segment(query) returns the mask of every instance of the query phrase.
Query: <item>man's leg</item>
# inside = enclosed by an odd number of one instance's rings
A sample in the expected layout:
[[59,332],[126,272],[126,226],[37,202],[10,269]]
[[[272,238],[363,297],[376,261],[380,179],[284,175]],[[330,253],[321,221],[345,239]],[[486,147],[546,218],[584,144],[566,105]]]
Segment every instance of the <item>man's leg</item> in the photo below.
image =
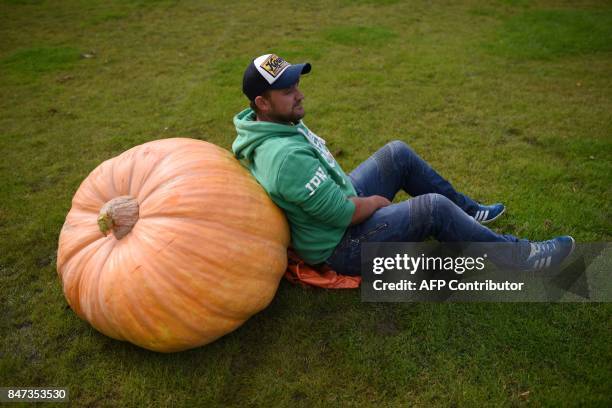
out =
[[402,142],[390,142],[349,174],[357,191],[360,196],[381,195],[392,200],[399,189],[403,189],[415,198],[379,209],[363,223],[349,227],[344,237],[326,262],[341,274],[354,275],[360,274],[361,244],[365,242],[418,242],[430,237],[445,242],[486,242],[517,243],[504,259],[498,259],[499,263],[507,266],[540,268],[559,263],[572,252],[574,245],[573,237],[565,236],[538,243],[531,243],[527,240],[508,235],[498,234],[477,222],[472,216],[478,204],[466,196],[455,191],[453,187]]
[[363,223],[349,227],[345,235],[333,254],[327,261],[329,265],[340,273],[350,275],[360,275],[360,262],[361,246],[363,242],[419,242],[431,237],[443,242],[491,242],[516,243],[516,250],[511,251],[506,258],[499,261],[507,265],[518,264],[529,254],[529,241],[519,239],[511,235],[498,234],[477,222],[460,208],[443,195],[432,193],[421,195],[411,199],[379,209]]
[[387,144],[355,169],[349,175],[356,189],[365,196],[376,195],[383,195],[391,201],[400,189],[414,197],[430,193],[437,193],[446,197],[470,215],[475,215],[479,208],[479,204],[467,196],[456,191],[450,183],[442,177],[425,161],[419,156],[405,143],[401,141],[394,141]]

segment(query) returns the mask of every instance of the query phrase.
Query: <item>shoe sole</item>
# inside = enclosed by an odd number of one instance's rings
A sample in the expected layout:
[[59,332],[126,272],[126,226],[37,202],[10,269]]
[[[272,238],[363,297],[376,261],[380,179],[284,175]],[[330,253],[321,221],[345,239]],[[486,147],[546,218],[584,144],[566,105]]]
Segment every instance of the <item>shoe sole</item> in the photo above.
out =
[[576,245],[575,240],[572,236],[568,236],[571,238],[572,242],[572,247],[571,249],[565,258],[566,259],[574,252],[575,246]]
[[488,220],[478,221],[482,224],[486,224],[490,223],[494,221],[498,218],[503,214],[504,214],[506,208],[504,207],[500,213],[495,216],[495,217]]
[[576,243],[575,244],[575,240],[572,236],[568,236],[571,240],[572,241],[572,245],[570,250],[567,254],[556,267],[559,267],[567,262],[568,258],[571,256],[574,251]]

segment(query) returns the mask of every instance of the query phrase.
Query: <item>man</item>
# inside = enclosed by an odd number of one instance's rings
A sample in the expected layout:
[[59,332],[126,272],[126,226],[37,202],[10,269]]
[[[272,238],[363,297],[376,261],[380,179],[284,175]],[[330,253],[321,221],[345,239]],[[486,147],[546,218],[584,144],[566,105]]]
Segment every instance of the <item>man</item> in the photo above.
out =
[[[284,210],[291,228],[291,239],[294,250],[310,265],[327,264],[340,273],[350,275],[360,275],[360,251],[362,242],[416,242],[432,236],[440,241],[457,242],[515,242],[520,249],[513,262],[515,267],[523,269],[540,269],[560,264],[574,249],[573,237],[565,236],[534,244],[510,235],[498,234],[480,224],[492,221],[505,212],[502,204],[485,206],[458,192],[403,142],[395,141],[386,145],[347,176],[327,148],[325,141],[308,129],[301,119],[306,115],[302,104],[304,97],[298,88],[300,76],[311,71],[310,63],[292,65],[274,54],[267,54],[254,59],[245,70],[243,78],[243,93],[250,99],[250,107],[234,116],[238,136],[232,146],[234,153],[252,173],[277,205]],[[390,202],[401,188],[414,198],[395,204]]]

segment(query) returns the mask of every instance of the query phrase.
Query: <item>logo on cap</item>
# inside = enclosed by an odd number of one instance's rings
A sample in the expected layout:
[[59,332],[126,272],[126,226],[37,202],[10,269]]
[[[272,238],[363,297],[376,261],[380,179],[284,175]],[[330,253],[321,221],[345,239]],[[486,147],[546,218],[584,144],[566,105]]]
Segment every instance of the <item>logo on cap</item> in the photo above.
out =
[[290,65],[290,64],[280,57],[274,54],[270,54],[259,66],[274,78],[276,78],[284,69]]

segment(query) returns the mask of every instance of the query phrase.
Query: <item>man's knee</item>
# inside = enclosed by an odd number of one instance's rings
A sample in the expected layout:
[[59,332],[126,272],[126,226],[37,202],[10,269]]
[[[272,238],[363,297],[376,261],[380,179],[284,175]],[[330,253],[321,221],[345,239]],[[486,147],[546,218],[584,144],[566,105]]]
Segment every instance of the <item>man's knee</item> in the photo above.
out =
[[460,213],[464,213],[455,203],[445,196],[437,193],[430,193],[425,195],[430,196],[431,206],[431,210],[434,217],[442,219],[448,219],[449,217],[453,217],[458,209]]
[[431,208],[439,213],[445,213],[452,209],[455,205],[450,199],[443,195],[436,193],[423,194],[429,198]]
[[416,219],[421,219],[423,220],[430,219],[433,215],[434,210],[440,206],[440,202],[444,204],[445,197],[439,194],[435,193],[429,193],[421,195],[415,197],[410,200],[411,204],[411,211]]
[[387,143],[392,149],[398,151],[405,150],[412,151],[412,150],[407,143],[401,140],[394,140],[392,141]]
[[404,158],[408,158],[417,154],[410,148],[410,146],[406,142],[399,140],[395,140],[388,143],[387,145],[393,152],[396,157]]
[[428,193],[413,198],[413,220],[422,224],[426,228],[427,235],[431,234],[435,235],[440,229],[453,215],[453,208],[455,205],[449,198],[437,193]]

